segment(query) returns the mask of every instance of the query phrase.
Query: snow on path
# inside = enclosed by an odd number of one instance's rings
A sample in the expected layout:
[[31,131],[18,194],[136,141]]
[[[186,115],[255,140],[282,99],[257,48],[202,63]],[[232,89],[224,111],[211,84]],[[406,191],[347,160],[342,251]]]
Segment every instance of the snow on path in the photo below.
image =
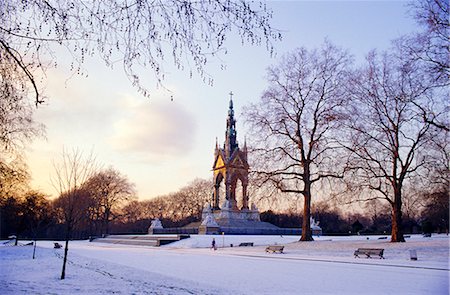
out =
[[[68,279],[63,282],[58,279],[62,260],[54,255],[63,251],[52,249],[52,242],[38,242],[43,248],[38,248],[39,265],[42,271],[36,272],[36,263],[29,258],[14,254],[28,247],[0,247],[0,294],[70,294],[74,292],[84,294],[288,294],[449,294],[449,236],[438,236],[428,240],[419,236],[412,237],[405,243],[392,243],[372,237],[368,240],[364,237],[340,238],[320,237],[315,242],[297,243],[298,237],[256,236],[216,236],[217,245],[229,245],[216,251],[208,249],[212,236],[192,236],[191,238],[158,248],[92,243],[85,241],[70,241],[69,256]],[[386,259],[363,259],[353,258],[353,251],[359,247],[384,247]],[[273,243],[284,244],[286,254],[268,254],[264,252],[265,245]],[[232,243],[249,242],[255,242],[256,247],[228,247]],[[419,261],[409,261],[409,249],[417,249]],[[1,248],[20,249],[7,251]],[[5,264],[8,275],[4,274]]]
[[0,295],[11,294],[115,294],[232,294],[227,291],[208,286],[204,286],[200,283],[192,282],[150,272],[138,271],[134,268],[127,266],[76,255],[75,251],[69,250],[69,262],[67,266],[65,280],[60,280],[63,250],[55,250],[47,248],[37,248],[37,259],[32,259],[32,247],[26,247],[0,247]]
[[[361,264],[345,264],[329,263],[321,261],[289,259],[289,254],[282,255],[283,259],[274,258],[278,254],[266,254],[266,257],[237,256],[231,251],[214,251],[207,249],[188,250],[184,249],[173,249],[169,250],[159,249],[134,249],[121,256],[123,249],[109,249],[105,251],[97,248],[82,251],[81,255],[114,262],[123,265],[132,265],[136,268],[161,274],[167,274],[178,279],[184,279],[196,282],[207,282],[218,288],[226,288],[234,293],[255,294],[298,294],[299,289],[306,294],[447,294],[448,288],[448,270],[439,270],[404,268],[396,268],[389,265],[380,265],[380,260],[370,259],[363,259]],[[351,256],[351,262],[356,260]]]

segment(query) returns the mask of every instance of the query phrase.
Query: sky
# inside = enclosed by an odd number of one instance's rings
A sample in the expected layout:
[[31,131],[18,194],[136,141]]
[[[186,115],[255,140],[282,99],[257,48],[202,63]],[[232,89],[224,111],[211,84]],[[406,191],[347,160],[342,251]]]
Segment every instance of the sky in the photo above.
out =
[[[226,45],[229,54],[221,57],[226,66],[223,70],[217,60],[207,65],[206,70],[215,79],[212,86],[205,83],[197,74],[190,78],[188,71],[176,71],[168,64],[164,84],[171,92],[156,87],[156,82],[146,85],[151,91],[151,98],[142,97],[131,84],[119,65],[110,70],[100,60],[88,59],[85,65],[88,77],[74,76],[68,71],[70,60],[66,53],[57,57],[60,67],[48,71],[43,85],[48,102],[35,110],[35,120],[46,125],[46,136],[33,141],[27,152],[28,161],[32,178],[31,187],[55,195],[50,179],[54,169],[52,164],[59,159],[64,148],[69,149],[77,148],[87,154],[93,152],[98,162],[106,168],[110,166],[119,171],[135,184],[139,199],[143,200],[177,191],[196,178],[212,179],[212,169],[216,136],[221,145],[224,139],[230,90],[234,93],[233,99],[237,123],[237,135],[240,142],[244,141],[246,131],[241,114],[244,106],[257,101],[268,84],[265,79],[266,67],[276,64],[281,56],[300,47],[312,49],[320,46],[326,38],[335,44],[349,50],[354,56],[356,63],[362,63],[366,54],[372,49],[383,50],[388,48],[392,39],[418,29],[409,12],[406,1],[268,1],[267,6],[273,10],[272,25],[283,33],[283,40],[274,44],[276,55],[271,57],[263,46],[242,45],[239,39],[231,34]],[[144,74],[145,80],[152,81],[151,70]]]

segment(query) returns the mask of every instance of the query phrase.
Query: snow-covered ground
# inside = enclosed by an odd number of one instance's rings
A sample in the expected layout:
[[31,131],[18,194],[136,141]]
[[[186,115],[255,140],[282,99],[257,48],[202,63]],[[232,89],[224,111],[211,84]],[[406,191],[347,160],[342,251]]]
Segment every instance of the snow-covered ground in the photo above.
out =
[[[335,237],[321,237],[312,242],[297,242],[300,237],[286,236],[226,236],[215,236],[218,251],[209,249],[213,236],[197,236],[157,248],[107,244],[84,241],[72,241],[69,245],[69,261],[65,280],[59,280],[62,264],[63,249],[53,249],[53,241],[37,241],[36,259],[32,259],[33,246],[14,247],[8,246],[0,247],[0,294],[449,294],[449,237],[445,235],[434,235],[429,239],[419,235],[410,237],[406,243],[390,243],[388,239],[379,239],[373,236]],[[354,250],[361,247],[384,248],[385,259],[353,258]],[[265,254],[265,246],[274,243],[285,246],[284,254]],[[409,250],[417,250],[418,261],[411,261]],[[235,247],[242,242],[253,242],[255,247]]]

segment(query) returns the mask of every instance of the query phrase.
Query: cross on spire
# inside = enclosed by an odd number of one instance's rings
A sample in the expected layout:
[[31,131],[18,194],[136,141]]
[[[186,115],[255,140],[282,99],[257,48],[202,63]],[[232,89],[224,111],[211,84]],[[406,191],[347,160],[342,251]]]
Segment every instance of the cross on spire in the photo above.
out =
[[232,91],[230,91],[229,96],[230,94],[230,99],[229,104],[230,112],[233,108],[233,99],[232,101],[233,95],[234,95]]

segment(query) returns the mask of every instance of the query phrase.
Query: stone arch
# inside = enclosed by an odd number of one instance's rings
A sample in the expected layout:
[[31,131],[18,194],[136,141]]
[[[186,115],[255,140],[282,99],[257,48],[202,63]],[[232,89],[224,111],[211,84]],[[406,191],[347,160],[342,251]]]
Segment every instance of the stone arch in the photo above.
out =
[[225,178],[222,172],[218,172],[214,177],[214,187],[213,198],[212,207],[215,211],[216,210],[220,209],[219,203],[220,199],[220,186],[222,182],[223,182]]
[[[230,193],[232,197],[233,202],[236,206],[235,209],[239,209],[237,208],[238,200],[242,201],[241,202],[241,210],[249,209],[248,204],[248,193],[247,195],[248,180],[247,173],[243,174],[238,171],[237,171],[233,174],[231,182]],[[241,187],[241,194],[240,196],[236,195],[236,190],[239,183],[240,181]]]

